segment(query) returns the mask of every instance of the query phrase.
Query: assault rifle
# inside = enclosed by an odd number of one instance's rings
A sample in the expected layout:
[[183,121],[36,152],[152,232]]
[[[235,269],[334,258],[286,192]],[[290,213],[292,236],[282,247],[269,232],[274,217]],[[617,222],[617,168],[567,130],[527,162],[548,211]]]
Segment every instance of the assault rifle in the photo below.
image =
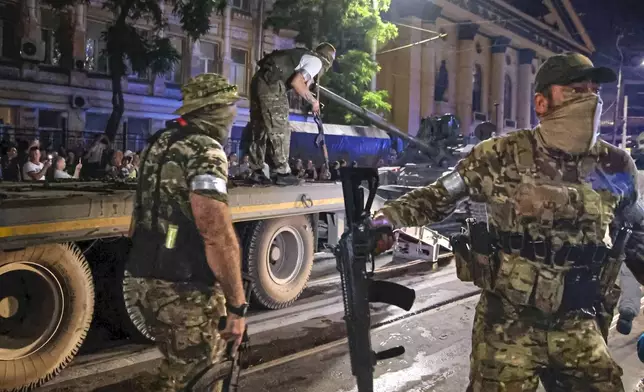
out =
[[[242,338],[242,342],[237,351],[233,353],[233,348],[234,342],[228,342],[226,350],[226,361],[221,363],[216,364],[206,369],[199,375],[186,387],[185,391],[198,392],[211,392],[217,382],[223,380],[223,387],[222,392],[234,392],[238,391],[238,383],[242,367],[241,361],[243,354],[246,354],[249,349],[249,338],[246,327]],[[253,278],[244,273],[243,280],[246,302],[250,304]],[[218,329],[221,330],[225,329],[228,317],[224,316],[219,319]]]
[[316,123],[318,130],[318,134],[315,139],[315,144],[317,147],[322,149],[323,156],[325,165],[330,171],[328,152],[325,140],[324,129],[322,122],[319,115],[314,115],[314,120]]
[[[376,237],[380,230],[371,225],[370,211],[379,183],[377,170],[370,168],[341,168],[340,173],[343,189],[347,227],[334,251],[337,261],[337,267],[340,272],[344,303],[345,316],[352,371],[356,378],[359,392],[373,392],[373,373],[375,364],[380,360],[402,355],[405,350],[401,345],[376,354],[372,349],[370,331],[371,326],[369,302],[379,302],[397,306],[405,310],[410,310],[415,300],[415,291],[406,287],[392,282],[373,280],[375,265],[372,253]],[[365,205],[364,190],[361,186],[363,181],[367,183],[369,195]],[[367,271],[367,265],[370,261],[372,265],[371,271]]]

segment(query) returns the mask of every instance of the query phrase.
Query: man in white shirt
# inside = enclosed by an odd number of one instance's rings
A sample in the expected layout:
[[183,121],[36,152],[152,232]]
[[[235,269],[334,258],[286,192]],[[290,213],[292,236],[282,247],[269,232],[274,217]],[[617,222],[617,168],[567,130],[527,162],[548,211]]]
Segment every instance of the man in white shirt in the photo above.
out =
[[78,179],[80,174],[80,170],[82,169],[82,163],[79,159],[79,163],[76,165],[73,176],[65,171],[66,165],[66,159],[60,155],[55,158],[55,164],[54,179]]
[[269,184],[273,182],[262,173],[263,163],[268,163],[275,178],[274,182],[279,185],[293,185],[301,183],[300,179],[292,175],[288,161],[289,155],[291,131],[288,123],[289,107],[287,92],[292,88],[300,96],[312,105],[313,114],[319,114],[320,104],[309,90],[313,81],[330,68],[335,58],[336,49],[330,43],[322,43],[313,51],[303,48],[295,48],[284,50],[277,50],[265,56],[258,64],[260,68],[251,80],[250,99],[250,122],[242,136],[242,142],[249,157],[251,173],[248,180],[252,183]]
[[46,172],[52,164],[51,159],[49,159],[42,163],[40,161],[41,154],[38,146],[32,146],[29,150],[29,159],[23,166],[22,172],[24,181],[44,181]]

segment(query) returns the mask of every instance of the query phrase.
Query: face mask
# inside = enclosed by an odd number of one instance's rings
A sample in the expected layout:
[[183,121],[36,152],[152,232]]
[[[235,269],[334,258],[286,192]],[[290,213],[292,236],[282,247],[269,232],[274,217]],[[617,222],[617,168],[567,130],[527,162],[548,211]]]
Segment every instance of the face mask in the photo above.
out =
[[576,155],[588,152],[596,143],[599,133],[599,128],[603,102],[597,94],[589,93],[580,94],[566,91],[564,102],[547,113],[541,118],[538,131],[545,146],[563,151],[572,155]]
[[233,108],[225,107],[227,108],[219,108],[212,110],[209,108],[205,108],[182,116],[190,123],[205,132],[223,145],[227,144],[228,135],[233,124],[236,113],[233,106]]

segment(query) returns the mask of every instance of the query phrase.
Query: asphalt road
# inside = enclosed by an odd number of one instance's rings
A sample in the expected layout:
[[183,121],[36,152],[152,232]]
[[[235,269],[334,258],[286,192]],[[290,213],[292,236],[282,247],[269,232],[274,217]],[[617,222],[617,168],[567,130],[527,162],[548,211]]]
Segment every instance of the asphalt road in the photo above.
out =
[[[403,270],[381,274],[380,278],[393,280],[417,290],[417,301],[410,313],[385,305],[373,305],[372,310],[372,323],[382,325],[372,335],[373,348],[378,351],[402,344],[407,352],[402,356],[379,363],[375,370],[375,392],[418,392],[425,391],[448,392],[463,391],[467,384],[472,318],[478,295],[450,303],[451,299],[474,293],[477,289],[456,279],[453,264],[434,266],[425,263],[410,266]],[[245,372],[242,380],[241,391],[265,392],[356,392],[355,382],[350,370],[350,360],[346,343],[338,340],[346,336],[339,283],[330,276],[320,273],[317,278],[318,283],[309,288],[295,305],[284,310],[256,313],[249,318],[252,348],[249,359],[252,367]],[[79,357],[58,379],[68,381],[55,383],[40,389],[44,392],[87,392],[149,391],[159,357],[149,346],[142,346],[136,354],[128,356],[105,352],[94,357]],[[640,331],[644,331],[644,317],[639,317],[635,322],[632,335],[626,337],[613,332],[608,343],[613,355],[624,369],[623,379],[626,391],[630,391],[644,374],[644,365],[640,363],[635,354],[635,343]],[[96,373],[87,364],[121,360],[126,365],[108,373]],[[81,370],[85,371],[83,378],[70,377]],[[405,314],[416,314],[409,318],[392,322]],[[380,263],[384,266],[391,262],[384,259]]]

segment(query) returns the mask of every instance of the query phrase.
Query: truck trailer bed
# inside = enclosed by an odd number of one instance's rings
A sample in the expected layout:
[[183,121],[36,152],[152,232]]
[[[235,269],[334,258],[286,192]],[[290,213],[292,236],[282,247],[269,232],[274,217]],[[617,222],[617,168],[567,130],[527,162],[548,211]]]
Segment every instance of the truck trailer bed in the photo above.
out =
[[[129,228],[135,195],[136,184],[94,182],[59,183],[0,183],[0,251],[45,243],[74,241],[125,235]],[[237,184],[229,189],[229,202],[234,222],[239,222],[311,213],[343,211],[344,207],[341,184],[334,182],[312,182],[297,186],[280,187],[276,186],[252,187]]]

